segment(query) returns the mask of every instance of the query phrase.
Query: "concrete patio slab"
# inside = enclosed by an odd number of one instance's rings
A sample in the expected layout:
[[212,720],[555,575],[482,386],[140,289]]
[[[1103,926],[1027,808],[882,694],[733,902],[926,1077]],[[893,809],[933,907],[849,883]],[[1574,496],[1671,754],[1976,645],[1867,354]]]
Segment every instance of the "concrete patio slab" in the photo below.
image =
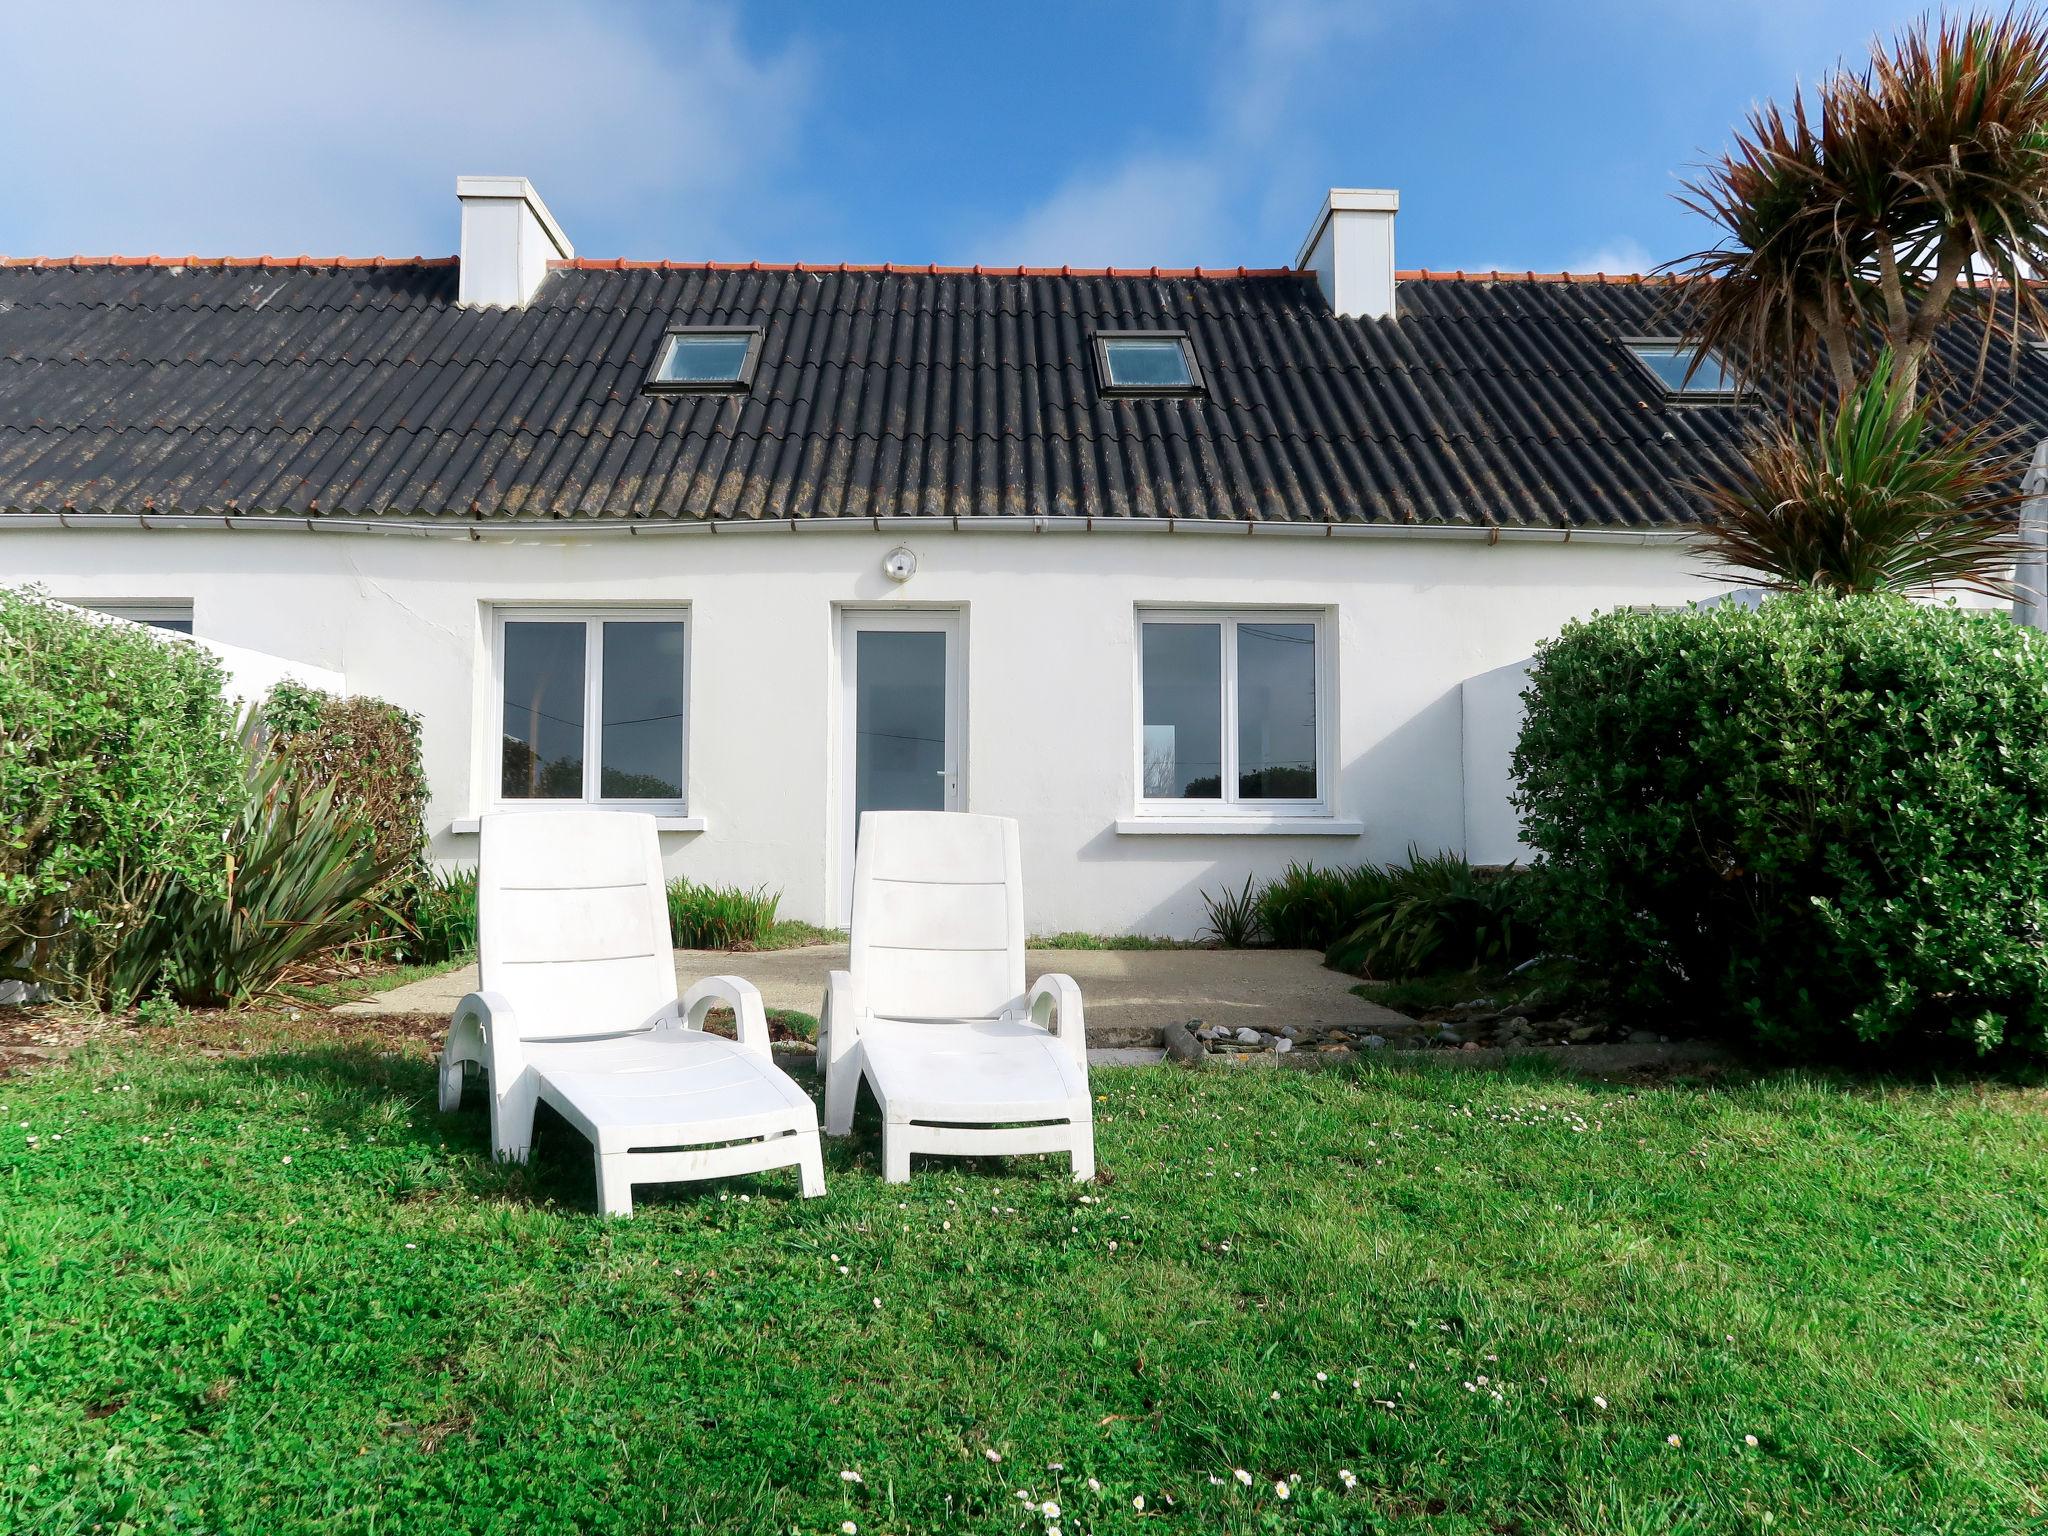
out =
[[[1304,950],[1032,950],[1027,953],[1027,978],[1063,971],[1079,982],[1086,1004],[1091,1043],[1108,1047],[1158,1044],[1163,1024],[1195,1021],[1276,1032],[1283,1026],[1349,1025],[1382,1030],[1413,1025],[1408,1018],[1351,993],[1352,978],[1323,967],[1318,953]],[[847,965],[847,947],[841,943],[767,952],[676,951],[679,987],[713,973],[735,973],[756,984],[769,1008],[818,1013],[828,971]],[[446,1014],[478,983],[474,966],[414,982],[340,1007],[339,1012],[353,1015]]]

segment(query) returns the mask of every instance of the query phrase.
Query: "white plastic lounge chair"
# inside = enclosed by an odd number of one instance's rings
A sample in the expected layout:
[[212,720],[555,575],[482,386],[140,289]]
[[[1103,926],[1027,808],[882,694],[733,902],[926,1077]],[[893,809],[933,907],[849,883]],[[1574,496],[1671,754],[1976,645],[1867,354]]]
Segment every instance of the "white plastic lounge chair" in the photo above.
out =
[[1064,975],[1045,975],[1027,994],[1024,984],[1024,933],[1017,823],[1007,818],[939,812],[867,812],[861,818],[854,878],[850,970],[831,972],[820,1021],[820,1053],[826,1075],[826,1131],[834,1136],[850,1133],[859,1082],[864,1075],[882,1109],[885,1180],[907,1182],[912,1153],[956,1156],[1065,1151],[1077,1181],[1094,1177],[1095,1165],[1082,1000],[1076,982]]
[[[493,814],[482,818],[478,907],[481,990],[461,1000],[440,1060],[440,1108],[459,1108],[466,1066],[480,1064],[488,1075],[493,1150],[500,1160],[526,1161],[538,1101],[547,1102],[594,1143],[599,1202],[607,1215],[631,1215],[632,1185],[734,1175],[796,1165],[805,1197],[825,1193],[815,1109],[809,1097],[773,1063],[761,994],[738,976],[709,976],[677,998],[671,934],[654,819],[637,813],[565,812]],[[708,1011],[722,1003],[736,1013],[738,1042],[707,1034],[701,1028]]]

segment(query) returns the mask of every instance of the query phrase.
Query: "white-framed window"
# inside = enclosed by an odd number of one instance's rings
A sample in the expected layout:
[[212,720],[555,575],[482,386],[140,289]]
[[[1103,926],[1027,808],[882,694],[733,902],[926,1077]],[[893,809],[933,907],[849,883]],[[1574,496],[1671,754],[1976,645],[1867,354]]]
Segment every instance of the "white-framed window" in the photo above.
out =
[[687,810],[689,613],[683,608],[601,607],[597,608],[502,608],[494,611],[493,641],[496,705],[496,749],[489,767],[493,801],[502,808],[541,807],[550,804],[600,804],[677,813]]
[[1623,338],[1623,344],[1639,366],[1651,376],[1669,400],[1719,405],[1735,401],[1740,395],[1740,379],[1719,353],[1675,338]]
[[759,359],[763,331],[757,327],[711,327],[673,326],[666,331],[643,388],[650,393],[742,393],[750,388]]
[[1331,805],[1334,739],[1328,616],[1321,610],[1191,610],[1141,608],[1138,613],[1138,811],[1141,816],[1327,817]]
[[105,603],[93,602],[76,605],[110,616],[189,636],[194,633],[194,605],[189,602],[163,602]]
[[1163,396],[1197,396],[1204,393],[1204,380],[1189,337],[1183,331],[1103,331],[1094,334],[1099,390],[1106,396],[1158,395]]

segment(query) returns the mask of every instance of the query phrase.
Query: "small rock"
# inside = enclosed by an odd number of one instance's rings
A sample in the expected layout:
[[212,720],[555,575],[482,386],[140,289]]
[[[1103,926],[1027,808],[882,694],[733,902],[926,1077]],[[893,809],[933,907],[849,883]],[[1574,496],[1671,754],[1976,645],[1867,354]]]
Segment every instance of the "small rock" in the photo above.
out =
[[1205,1045],[1183,1026],[1168,1024],[1162,1030],[1162,1042],[1168,1057],[1184,1066],[1199,1067],[1205,1063],[1207,1054]]
[[1467,1041],[1460,1045],[1459,1049],[1465,1051],[1475,1051],[1481,1049],[1480,1045],[1476,1042]]
[[1575,1023],[1568,1031],[1568,1038],[1574,1042],[1584,1042],[1595,1038],[1604,1032],[1604,1026],[1598,1023]]
[[1450,1028],[1446,1027],[1440,1030],[1436,1038],[1441,1043],[1451,1045],[1463,1044],[1463,1037]]
[[1384,1037],[1378,1034],[1367,1034],[1358,1041],[1359,1045],[1365,1049],[1374,1050],[1385,1048],[1388,1042]]
[[1290,1041],[1298,1041],[1301,1037],[1301,1031],[1294,1025],[1281,1025],[1278,1030],[1279,1035]]
[[1277,1054],[1283,1054],[1292,1050],[1294,1046],[1294,1040],[1284,1037],[1275,1038],[1273,1048]]
[[1240,1027],[1235,1031],[1234,1038],[1237,1042],[1249,1046],[1255,1047],[1264,1044],[1265,1037],[1258,1031],[1249,1027]]
[[1663,1035],[1644,1029],[1635,1029],[1630,1031],[1626,1037],[1629,1043],[1645,1044],[1654,1043],[1662,1043]]

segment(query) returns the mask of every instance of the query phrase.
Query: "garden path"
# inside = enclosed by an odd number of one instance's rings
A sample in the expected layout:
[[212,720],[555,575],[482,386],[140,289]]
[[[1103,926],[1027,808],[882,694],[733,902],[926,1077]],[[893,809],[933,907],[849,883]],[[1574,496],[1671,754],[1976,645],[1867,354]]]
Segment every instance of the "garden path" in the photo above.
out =
[[[1091,1044],[1110,1047],[1156,1044],[1162,1024],[1193,1020],[1276,1033],[1284,1026],[1345,1025],[1370,1029],[1402,1028],[1412,1021],[1349,991],[1354,979],[1323,967],[1317,952],[1302,950],[1095,950],[1034,948],[1027,953],[1027,978],[1063,971],[1079,982],[1086,1005]],[[762,952],[676,951],[679,986],[720,971],[738,974],[760,987],[767,1008],[817,1014],[828,971],[848,964],[844,943]],[[344,1014],[447,1013],[477,983],[475,966],[468,965],[344,1005],[336,1011]]]

